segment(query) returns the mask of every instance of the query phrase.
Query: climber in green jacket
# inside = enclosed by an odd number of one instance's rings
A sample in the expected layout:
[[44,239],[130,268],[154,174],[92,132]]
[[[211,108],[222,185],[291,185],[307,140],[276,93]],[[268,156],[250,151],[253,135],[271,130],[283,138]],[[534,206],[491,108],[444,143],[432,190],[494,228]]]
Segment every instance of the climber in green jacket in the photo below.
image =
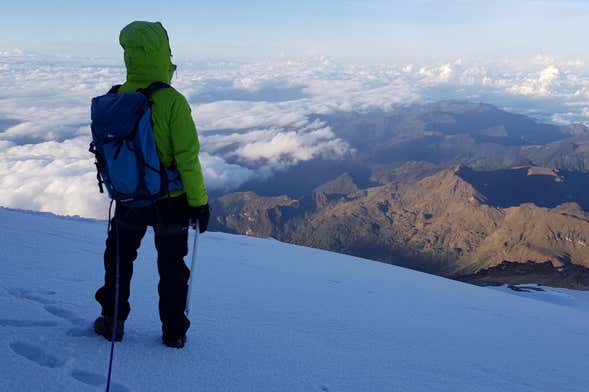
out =
[[[201,166],[199,160],[199,140],[188,102],[182,94],[170,87],[157,90],[152,96],[152,120],[157,151],[164,168],[176,168],[182,181],[183,189],[172,191],[153,205],[146,207],[131,207],[117,204],[107,241],[104,257],[105,273],[105,283],[96,293],[96,298],[102,307],[102,314],[94,323],[94,330],[107,339],[112,340],[115,300],[115,269],[117,254],[116,234],[113,228],[118,227],[118,250],[120,279],[117,323],[115,340],[122,340],[125,322],[130,312],[129,300],[133,263],[137,256],[137,252],[148,225],[154,228],[160,278],[158,289],[160,298],[159,308],[164,344],[171,347],[180,348],[184,346],[190,323],[184,313],[190,272],[182,259],[188,254],[188,225],[198,221],[201,233],[206,231],[210,215]],[[171,51],[168,35],[161,23],[136,21],[126,26],[120,33],[119,41],[124,51],[124,57],[127,73],[126,82],[118,88],[117,93],[131,92],[146,88],[154,82],[170,83],[176,67],[171,60]]]

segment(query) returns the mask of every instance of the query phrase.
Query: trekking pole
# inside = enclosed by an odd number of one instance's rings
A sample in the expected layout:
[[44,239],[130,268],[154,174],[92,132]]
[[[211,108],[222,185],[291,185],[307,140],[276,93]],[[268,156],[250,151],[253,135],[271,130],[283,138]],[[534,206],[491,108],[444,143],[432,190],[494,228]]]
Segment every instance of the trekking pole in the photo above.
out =
[[190,305],[192,286],[193,279],[196,271],[195,271],[198,246],[198,240],[200,229],[198,219],[195,225],[192,226],[195,231],[193,243],[192,257],[188,284],[188,288],[186,302],[185,315],[188,316],[190,309]]
[[[115,223],[114,227],[115,231],[116,254],[115,275],[115,292],[114,315],[113,319],[111,347],[110,350],[108,372],[105,392],[110,392],[111,381],[116,335],[116,328],[118,320],[118,305],[120,293],[120,260],[119,256],[120,252],[119,245],[119,220],[115,212],[115,217],[114,219]],[[111,201],[109,209],[109,230],[110,232],[111,218],[111,211],[113,202]]]

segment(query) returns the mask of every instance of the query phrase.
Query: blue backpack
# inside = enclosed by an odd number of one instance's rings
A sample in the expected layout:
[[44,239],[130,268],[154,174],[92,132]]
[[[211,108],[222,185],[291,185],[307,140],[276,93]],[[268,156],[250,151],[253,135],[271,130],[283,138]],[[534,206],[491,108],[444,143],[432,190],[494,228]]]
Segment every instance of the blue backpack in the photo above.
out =
[[91,121],[92,141],[89,149],[95,156],[99,189],[103,193],[103,183],[111,199],[128,206],[138,207],[151,205],[171,191],[182,189],[182,184],[178,171],[174,168],[166,169],[161,162],[157,152],[151,116],[151,95],[162,88],[171,88],[167,83],[155,82],[145,89],[140,89],[136,92],[117,93],[119,85],[115,86],[106,94],[92,99],[91,110]]

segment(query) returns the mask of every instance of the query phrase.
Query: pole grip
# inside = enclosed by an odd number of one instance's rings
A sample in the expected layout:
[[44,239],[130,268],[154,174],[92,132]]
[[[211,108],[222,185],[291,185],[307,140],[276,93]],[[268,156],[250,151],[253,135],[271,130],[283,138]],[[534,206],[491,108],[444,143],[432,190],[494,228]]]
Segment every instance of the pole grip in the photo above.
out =
[[188,316],[190,309],[191,297],[192,285],[194,277],[196,273],[196,263],[198,247],[198,238],[200,233],[200,229],[198,220],[196,220],[196,223],[192,226],[195,230],[193,244],[190,272],[188,283],[186,302],[185,315]]

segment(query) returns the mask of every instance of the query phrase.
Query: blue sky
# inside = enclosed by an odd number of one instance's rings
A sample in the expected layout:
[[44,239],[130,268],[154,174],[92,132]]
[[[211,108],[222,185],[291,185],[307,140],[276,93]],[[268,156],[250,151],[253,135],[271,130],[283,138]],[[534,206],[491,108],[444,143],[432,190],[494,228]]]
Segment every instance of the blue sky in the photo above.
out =
[[438,60],[465,57],[504,59],[542,54],[572,58],[586,58],[586,41],[589,31],[589,2],[569,0],[559,1],[523,0],[513,1],[458,1],[306,0],[290,1],[270,0],[240,1],[235,0],[154,2],[133,0],[89,2],[22,0],[3,5],[0,27],[0,49],[22,48],[47,54],[115,57],[120,55],[117,39],[119,30],[131,20],[161,20],[169,30],[177,56],[195,58],[259,59],[282,56],[292,57],[319,54],[356,62],[372,62]]

